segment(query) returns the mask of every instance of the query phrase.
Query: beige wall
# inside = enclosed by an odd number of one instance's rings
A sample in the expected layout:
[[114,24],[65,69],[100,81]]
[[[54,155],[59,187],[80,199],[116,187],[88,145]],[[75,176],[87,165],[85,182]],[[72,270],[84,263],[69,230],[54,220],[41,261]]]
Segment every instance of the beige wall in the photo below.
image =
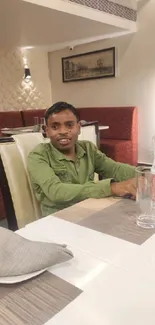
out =
[[[27,51],[21,50],[16,50],[10,51],[0,50],[0,111],[15,109],[16,110],[34,108],[41,108],[48,107],[51,103],[51,83],[49,77],[48,61],[48,57],[47,52],[32,49]],[[32,79],[28,84],[23,78],[24,72],[24,65],[26,61],[31,71]]]
[[[155,31],[155,0],[151,0],[139,11],[139,30],[136,34],[86,45],[77,47],[71,52],[68,50],[61,51],[49,54],[49,62],[52,85],[52,96],[53,102],[60,100],[68,101],[77,107],[88,106],[107,106],[130,105],[137,105],[139,108],[139,161],[148,163],[152,161],[151,146],[151,139],[155,131],[155,43],[153,39]],[[68,83],[62,83],[61,61],[61,57],[73,54],[85,52],[109,47],[116,46],[118,54],[118,78]]]

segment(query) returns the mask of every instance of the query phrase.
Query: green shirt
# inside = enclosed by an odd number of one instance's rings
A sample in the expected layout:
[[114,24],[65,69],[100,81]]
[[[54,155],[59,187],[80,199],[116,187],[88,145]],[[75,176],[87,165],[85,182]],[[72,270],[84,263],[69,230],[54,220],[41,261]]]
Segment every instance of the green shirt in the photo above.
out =
[[[103,198],[111,195],[111,188],[110,183],[112,178],[116,181],[122,181],[134,177],[136,168],[129,165],[118,163],[107,157],[105,154],[98,150],[94,144],[88,141],[78,141],[76,145],[77,158],[75,162],[56,149],[51,143],[40,144],[28,155],[28,169],[36,198],[41,204],[42,215],[45,216],[72,205],[88,198]],[[94,173],[102,174],[105,179],[94,183]]]

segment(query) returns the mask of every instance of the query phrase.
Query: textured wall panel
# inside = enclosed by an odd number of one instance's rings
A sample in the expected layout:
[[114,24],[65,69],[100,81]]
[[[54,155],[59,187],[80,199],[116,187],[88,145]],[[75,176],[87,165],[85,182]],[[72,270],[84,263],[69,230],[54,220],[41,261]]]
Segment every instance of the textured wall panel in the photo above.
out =
[[72,2],[87,6],[91,8],[99,10],[117,16],[133,21],[136,21],[137,19],[137,14],[136,10],[126,7],[117,3],[113,2],[109,0],[70,0],[68,1]]
[[[51,105],[51,83],[49,78],[48,63],[48,57],[46,52],[34,50],[30,50],[26,52],[19,50],[11,51],[7,51],[1,50],[0,53],[0,111],[9,110],[18,110],[22,109],[39,108],[43,108],[47,107]],[[24,60],[26,59],[31,71],[32,79],[28,84],[23,78],[24,72]]]

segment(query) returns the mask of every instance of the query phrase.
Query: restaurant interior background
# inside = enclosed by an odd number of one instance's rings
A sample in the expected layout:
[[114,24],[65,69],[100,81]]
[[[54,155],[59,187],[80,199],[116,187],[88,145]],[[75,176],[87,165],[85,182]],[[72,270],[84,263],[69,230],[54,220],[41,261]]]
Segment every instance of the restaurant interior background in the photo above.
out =
[[[13,0],[14,6],[18,4],[19,10],[21,10],[21,2],[24,3],[20,39],[21,46],[15,49],[1,44],[0,57],[0,84],[1,88],[0,97],[0,111],[7,110],[22,110],[33,108],[44,108],[48,107],[53,103],[59,100],[63,100],[69,102],[78,107],[111,106],[137,106],[139,113],[139,131],[138,162],[152,163],[152,153],[151,149],[152,141],[152,137],[155,132],[154,122],[155,120],[155,98],[154,94],[155,78],[155,62],[154,58],[155,44],[153,40],[153,36],[155,28],[155,22],[153,12],[155,12],[155,0],[144,0],[138,1],[138,16],[136,29],[131,21],[130,30],[124,32],[122,24],[118,29],[118,20],[116,25],[116,20],[119,17],[112,17],[110,22],[111,26],[109,28],[106,23],[101,22],[101,16],[88,18],[90,11],[85,15],[86,8],[75,15],[71,14],[74,4],[60,0],[67,6],[71,5],[70,14],[66,13],[62,6],[61,10],[52,9],[52,5],[56,7],[56,1],[52,4],[47,0],[46,7],[36,5],[37,1],[25,1]],[[113,78],[67,83],[62,83],[62,73],[61,58],[67,56],[111,47],[115,45],[117,53],[117,77]],[[28,84],[23,78],[25,64],[30,68],[32,78]],[[10,6],[10,2],[2,0],[3,4]],[[57,22],[55,26],[55,21],[51,22],[53,16]],[[54,25],[57,29],[57,34],[53,29]],[[72,51],[70,51],[70,45],[74,45]],[[79,9],[81,5],[75,4]],[[121,24],[125,23],[122,18]],[[79,25],[79,29],[75,28]],[[103,34],[101,38],[101,31]]]

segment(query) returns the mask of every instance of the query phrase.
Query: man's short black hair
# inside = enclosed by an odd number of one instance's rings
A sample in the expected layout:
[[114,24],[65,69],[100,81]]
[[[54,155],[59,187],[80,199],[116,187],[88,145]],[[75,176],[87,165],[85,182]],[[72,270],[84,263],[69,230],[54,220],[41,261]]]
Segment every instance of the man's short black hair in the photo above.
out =
[[79,115],[75,107],[70,104],[69,104],[65,102],[59,101],[61,102],[58,102],[54,104],[47,110],[45,114],[45,118],[46,124],[47,124],[49,116],[53,115],[51,114],[56,114],[65,110],[70,110],[76,117],[78,122],[79,120]]

